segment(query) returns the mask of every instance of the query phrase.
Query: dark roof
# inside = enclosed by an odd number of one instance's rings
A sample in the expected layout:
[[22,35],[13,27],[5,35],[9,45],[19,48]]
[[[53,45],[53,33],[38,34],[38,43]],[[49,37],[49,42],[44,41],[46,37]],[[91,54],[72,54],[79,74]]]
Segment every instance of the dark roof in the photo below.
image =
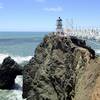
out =
[[58,21],[62,21],[62,19],[60,17],[56,20]]

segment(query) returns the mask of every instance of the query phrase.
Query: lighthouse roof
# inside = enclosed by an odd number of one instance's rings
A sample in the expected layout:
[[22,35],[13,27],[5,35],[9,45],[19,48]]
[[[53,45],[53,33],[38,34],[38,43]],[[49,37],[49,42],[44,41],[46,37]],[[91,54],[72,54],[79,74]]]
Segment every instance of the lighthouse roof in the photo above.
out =
[[62,21],[62,19],[60,17],[56,20],[58,21]]

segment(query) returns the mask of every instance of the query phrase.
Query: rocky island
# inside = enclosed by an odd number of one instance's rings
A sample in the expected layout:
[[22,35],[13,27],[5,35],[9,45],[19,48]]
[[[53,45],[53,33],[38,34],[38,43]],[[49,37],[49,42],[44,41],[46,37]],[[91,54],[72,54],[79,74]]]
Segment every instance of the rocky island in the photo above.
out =
[[95,56],[95,51],[86,45],[85,41],[72,36],[64,37],[59,36],[55,35],[48,35],[46,36],[45,36],[42,42],[37,47],[35,51],[34,57],[31,59],[27,65],[25,65],[23,72],[23,98],[25,98],[28,100],[100,100],[100,58]]
[[5,58],[3,62],[0,66],[0,89],[10,89],[14,88],[15,83],[15,79],[17,75],[22,75],[23,68],[18,64],[10,57],[6,57],[8,58]]

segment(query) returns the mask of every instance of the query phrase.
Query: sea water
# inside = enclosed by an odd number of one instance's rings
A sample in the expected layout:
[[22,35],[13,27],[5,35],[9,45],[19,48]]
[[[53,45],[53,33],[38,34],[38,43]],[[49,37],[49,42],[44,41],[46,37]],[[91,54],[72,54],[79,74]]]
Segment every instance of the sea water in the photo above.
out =
[[26,61],[30,59],[32,55],[33,56],[34,55],[34,51],[36,47],[42,40],[43,36],[47,34],[47,32],[0,32],[0,63],[2,62],[5,57],[10,56],[15,59],[15,61],[19,62],[17,63],[23,63],[21,62]]
[[[34,51],[37,45],[41,42],[43,38],[48,32],[0,32],[0,64],[1,64],[4,58],[10,56],[18,63],[21,64],[25,62],[30,60],[33,55],[34,57]],[[22,76],[17,76],[15,81],[16,83],[15,88],[11,90],[0,90],[0,100],[23,100],[22,97]]]
[[[34,51],[36,47],[42,40],[45,35],[49,33],[47,32],[0,32],[0,63],[2,63],[3,59],[8,56],[11,56],[16,62],[20,64],[22,63],[30,60],[33,55],[34,57]],[[15,79],[16,83],[15,88],[12,90],[0,90],[0,100],[23,100],[22,97],[22,76],[17,76],[16,81]],[[99,42],[92,40],[86,40],[87,44],[88,45],[92,47],[96,52],[98,54],[100,54],[100,42]]]

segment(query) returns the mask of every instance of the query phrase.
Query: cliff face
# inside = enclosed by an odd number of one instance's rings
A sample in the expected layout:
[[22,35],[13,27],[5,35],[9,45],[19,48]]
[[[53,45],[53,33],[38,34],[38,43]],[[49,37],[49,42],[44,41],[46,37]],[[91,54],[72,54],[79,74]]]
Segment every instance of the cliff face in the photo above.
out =
[[89,64],[88,62],[87,67],[86,65],[84,71],[83,68],[78,69],[79,73],[77,73],[77,81],[75,85],[75,93],[74,100],[100,100],[100,58],[95,58],[93,61],[93,59],[89,61]]
[[[83,95],[85,96],[84,90],[84,86],[86,86],[81,82],[84,81],[86,82],[86,80],[84,80],[84,74],[87,69],[92,58],[95,58],[95,52],[89,47],[87,47],[85,41],[78,39],[75,37],[62,37],[51,35],[53,36],[47,36],[44,38],[42,43],[36,48],[34,57],[33,57],[30,61],[25,67],[23,75],[23,98],[27,98],[27,100],[90,100],[88,99],[80,99],[82,94]],[[80,91],[82,83],[84,85],[82,89],[83,89],[81,92],[81,89]],[[79,94],[80,92],[80,96]]]

